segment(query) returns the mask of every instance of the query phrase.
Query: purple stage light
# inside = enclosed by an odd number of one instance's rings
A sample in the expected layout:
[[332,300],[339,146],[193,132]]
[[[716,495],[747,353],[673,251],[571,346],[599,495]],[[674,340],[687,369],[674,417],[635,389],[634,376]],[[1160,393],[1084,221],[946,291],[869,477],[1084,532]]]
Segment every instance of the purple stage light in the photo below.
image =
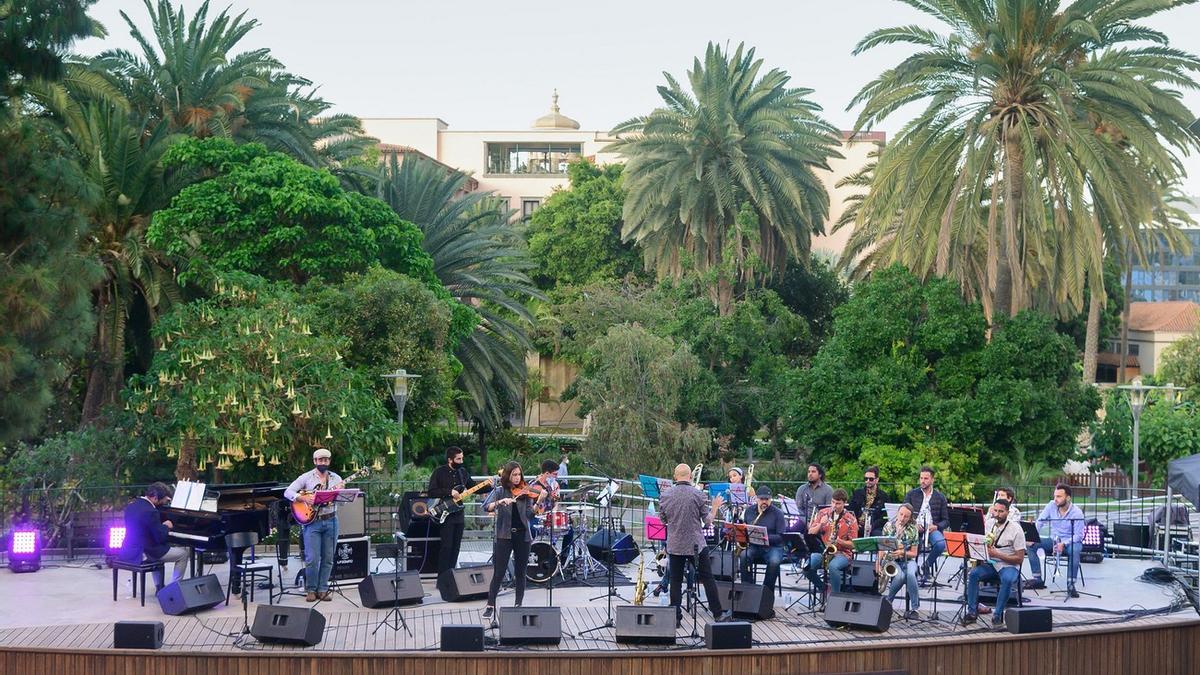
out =
[[40,569],[41,548],[40,535],[37,530],[25,528],[23,529],[15,529],[11,532],[8,553],[8,566],[14,572],[33,572]]

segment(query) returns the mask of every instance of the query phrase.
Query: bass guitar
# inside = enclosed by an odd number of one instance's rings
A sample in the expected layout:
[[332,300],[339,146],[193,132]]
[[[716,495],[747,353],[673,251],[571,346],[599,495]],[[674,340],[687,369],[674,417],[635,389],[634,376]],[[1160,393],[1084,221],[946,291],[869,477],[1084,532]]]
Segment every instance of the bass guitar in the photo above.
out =
[[[307,525],[314,521],[317,515],[317,508],[311,504],[300,500],[299,497],[303,495],[312,495],[315,491],[299,491],[297,494],[297,499],[293,500],[291,508],[294,519],[302,525]],[[367,476],[370,472],[369,468],[363,468],[353,474],[340,482],[337,486],[328,489],[338,489],[342,487],[347,483],[358,478]]]
[[435,498],[428,501],[430,518],[436,519],[440,523],[444,523],[449,515],[461,511],[465,508],[463,503],[466,498],[484,488],[493,486],[497,477],[490,477],[472,487],[461,492],[458,497],[449,496],[442,498]]

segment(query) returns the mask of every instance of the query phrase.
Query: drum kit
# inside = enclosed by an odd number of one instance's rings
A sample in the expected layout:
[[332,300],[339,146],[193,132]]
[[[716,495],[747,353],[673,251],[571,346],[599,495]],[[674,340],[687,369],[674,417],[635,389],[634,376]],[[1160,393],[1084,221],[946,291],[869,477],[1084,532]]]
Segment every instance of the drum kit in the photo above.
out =
[[534,540],[531,546],[529,564],[526,571],[527,580],[536,583],[546,583],[556,575],[562,580],[573,579],[581,581],[608,573],[605,565],[594,557],[588,546],[589,539],[601,526],[601,504],[581,500],[591,496],[585,486],[577,490],[571,495],[572,501],[559,502],[554,509],[536,517],[532,533]]

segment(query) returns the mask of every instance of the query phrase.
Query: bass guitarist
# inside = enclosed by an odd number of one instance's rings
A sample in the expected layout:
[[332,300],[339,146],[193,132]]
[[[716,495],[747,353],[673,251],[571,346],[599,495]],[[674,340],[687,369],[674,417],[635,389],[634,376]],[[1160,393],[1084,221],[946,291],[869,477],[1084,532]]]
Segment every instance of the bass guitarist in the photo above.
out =
[[[445,452],[446,463],[436,468],[431,475],[427,491],[430,498],[459,497],[471,481],[469,473],[465,468],[463,450],[456,446],[448,446]],[[444,571],[456,568],[465,526],[465,515],[462,509],[447,515],[440,528],[440,544],[437,570],[440,575]]]

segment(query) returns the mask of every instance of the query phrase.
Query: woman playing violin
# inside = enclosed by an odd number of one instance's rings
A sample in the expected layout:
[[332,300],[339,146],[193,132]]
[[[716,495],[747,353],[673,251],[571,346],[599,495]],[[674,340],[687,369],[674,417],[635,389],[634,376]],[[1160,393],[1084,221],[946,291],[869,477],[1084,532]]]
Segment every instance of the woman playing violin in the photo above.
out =
[[510,559],[514,562],[515,605],[520,606],[523,600],[530,549],[532,541],[531,530],[535,504],[542,495],[543,490],[524,481],[520,464],[511,460],[502,469],[499,483],[486,498],[483,507],[486,512],[495,514],[495,537],[493,547],[493,576],[489,591],[488,601],[483,614],[484,619],[492,620],[495,614],[496,599]]

